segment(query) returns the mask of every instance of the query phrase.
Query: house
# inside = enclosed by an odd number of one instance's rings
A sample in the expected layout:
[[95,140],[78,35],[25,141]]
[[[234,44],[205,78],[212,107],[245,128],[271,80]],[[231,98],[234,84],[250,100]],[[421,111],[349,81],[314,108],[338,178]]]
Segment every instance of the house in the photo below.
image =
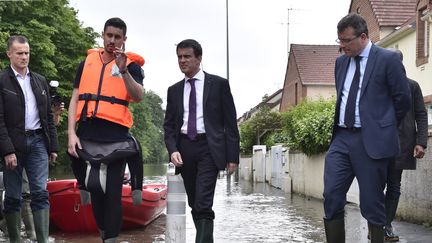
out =
[[352,0],[349,12],[357,12],[364,17],[368,25],[370,39],[379,46],[386,48],[391,47],[402,51],[404,58],[403,62],[408,77],[417,81],[421,88],[427,105],[429,116],[429,124],[432,125],[432,111],[431,107],[432,101],[432,82],[430,82],[432,75],[432,65],[429,61],[430,52],[432,13],[432,0]]
[[396,28],[406,22],[410,18],[415,15],[415,12],[417,0],[352,0],[350,7],[349,12],[355,12],[361,15],[366,21],[368,25],[369,35],[372,42],[375,43],[392,33]]
[[240,124],[254,116],[262,107],[266,107],[270,108],[271,111],[275,111],[278,112],[280,108],[280,104],[282,96],[282,93],[283,89],[279,89],[274,93],[269,96],[264,96],[263,101],[248,111],[244,113],[241,117],[237,119],[237,123]]
[[291,107],[295,106],[303,100],[307,98],[312,100],[316,100],[320,98],[329,98],[335,95],[334,71],[335,61],[340,54],[338,45],[315,45],[291,44],[290,52],[288,60],[287,70],[285,76],[282,98],[280,109],[281,112],[288,110]]

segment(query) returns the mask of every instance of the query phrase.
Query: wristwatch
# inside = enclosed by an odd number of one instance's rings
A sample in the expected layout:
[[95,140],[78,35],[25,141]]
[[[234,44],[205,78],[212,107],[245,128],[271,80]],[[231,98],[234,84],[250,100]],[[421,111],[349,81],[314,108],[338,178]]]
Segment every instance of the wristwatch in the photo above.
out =
[[125,74],[128,70],[128,68],[126,67],[118,72],[122,73],[120,74]]

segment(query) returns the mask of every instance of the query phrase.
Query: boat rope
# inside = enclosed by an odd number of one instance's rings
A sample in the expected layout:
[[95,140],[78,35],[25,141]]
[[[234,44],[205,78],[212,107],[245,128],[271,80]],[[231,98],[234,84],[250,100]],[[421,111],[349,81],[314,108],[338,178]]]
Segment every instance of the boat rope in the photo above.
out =
[[67,190],[75,188],[75,186],[71,186],[69,187],[63,188],[59,190],[55,191],[49,192],[49,195],[53,195],[61,192],[67,191]]

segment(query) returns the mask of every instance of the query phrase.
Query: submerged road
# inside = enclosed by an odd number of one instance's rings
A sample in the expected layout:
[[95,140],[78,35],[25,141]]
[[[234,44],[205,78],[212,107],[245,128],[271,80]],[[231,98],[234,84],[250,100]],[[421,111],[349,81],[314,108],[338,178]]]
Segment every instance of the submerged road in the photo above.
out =
[[[325,238],[322,219],[323,213],[322,201],[293,194],[286,194],[281,190],[272,187],[265,183],[252,183],[248,181],[230,181],[223,177],[218,180],[216,190],[214,208],[216,214],[214,234],[216,243],[241,243],[260,242],[265,243],[278,242],[325,242]],[[160,243],[164,242],[166,216],[162,216],[145,228],[127,231],[123,231],[117,242],[128,243],[137,242]],[[367,223],[361,216],[357,206],[350,204],[347,208],[347,242],[367,243]],[[432,242],[432,230],[421,226],[404,222],[395,222],[394,227],[401,235],[401,242],[427,243]],[[85,243],[100,242],[98,234],[86,234],[54,232],[50,234],[59,242],[68,242]],[[186,231],[186,242],[194,242],[195,231],[189,208],[187,208]],[[164,182],[164,177],[146,178],[146,183],[159,182]]]

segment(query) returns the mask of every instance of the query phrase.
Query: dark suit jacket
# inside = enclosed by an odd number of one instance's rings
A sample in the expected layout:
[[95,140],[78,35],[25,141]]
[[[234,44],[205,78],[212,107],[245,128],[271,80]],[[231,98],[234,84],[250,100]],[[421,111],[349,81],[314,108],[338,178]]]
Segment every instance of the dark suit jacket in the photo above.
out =
[[[404,67],[397,53],[392,51],[386,50],[375,45],[372,45],[369,55],[361,87],[359,106],[360,118],[362,127],[361,130],[365,148],[368,156],[374,159],[379,159],[393,157],[399,154],[399,141],[397,127],[411,105],[410,91]],[[337,98],[338,96],[334,121],[335,128],[339,121],[339,110],[342,91],[350,60],[347,56],[343,55],[336,60],[335,71]],[[334,135],[335,129],[332,129]]]
[[[203,107],[204,123],[207,141],[209,146],[212,157],[215,162],[217,167],[221,170],[225,169],[228,162],[239,163],[239,133],[237,125],[235,107],[228,80],[205,72],[203,99]],[[177,151],[181,133],[181,128],[183,124],[183,116],[184,110],[183,105],[183,94],[185,81],[181,80],[168,88],[167,101],[164,124],[165,137],[165,142],[169,155]]]
[[416,158],[413,157],[413,150],[416,145],[422,145],[425,149],[427,145],[428,135],[428,117],[426,109],[424,103],[422,92],[417,82],[409,79],[409,81],[412,99],[412,105],[410,109],[402,121],[398,128],[400,141],[401,153],[397,156],[396,160],[395,169],[416,169]]
[[[18,82],[12,69],[9,67],[0,74],[0,156],[4,157],[4,156],[12,153],[23,152],[26,150],[25,143],[25,101],[23,92]],[[53,116],[51,108],[50,97],[48,83],[44,77],[34,72],[30,72],[30,81],[32,89],[36,99],[41,125],[43,129],[48,153],[58,151],[58,146],[56,130],[53,120]]]

